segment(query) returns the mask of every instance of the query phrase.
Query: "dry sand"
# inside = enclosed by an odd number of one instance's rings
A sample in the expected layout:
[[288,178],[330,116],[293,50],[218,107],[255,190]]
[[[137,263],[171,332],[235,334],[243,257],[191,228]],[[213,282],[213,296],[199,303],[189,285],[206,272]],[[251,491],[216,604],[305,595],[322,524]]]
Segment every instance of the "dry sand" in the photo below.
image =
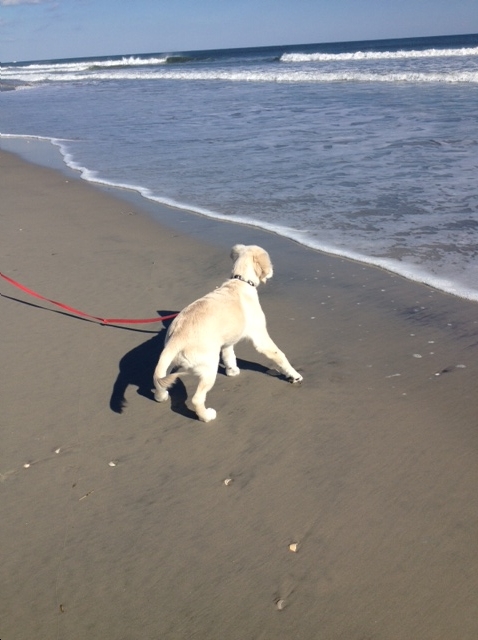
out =
[[0,279],[2,336],[0,487],[1,495],[0,639],[5,640],[159,640],[333,640],[476,640],[478,636],[478,340],[477,305],[362,265],[323,255],[258,230],[204,220],[182,212],[163,212],[178,224],[158,224],[136,203],[0,151],[0,271],[44,295],[101,317],[152,317],[158,312],[175,312],[226,279],[231,266],[227,249],[236,242],[258,243],[271,252],[276,277],[259,291],[271,334],[306,380],[297,388],[270,374],[267,363],[247,345],[237,347],[242,374],[231,380],[220,373],[208,402],[219,411],[216,422],[198,423],[187,404],[193,381],[176,384],[170,405],[152,401],[151,378],[165,332],[162,324],[119,328],[82,320],[26,295]]

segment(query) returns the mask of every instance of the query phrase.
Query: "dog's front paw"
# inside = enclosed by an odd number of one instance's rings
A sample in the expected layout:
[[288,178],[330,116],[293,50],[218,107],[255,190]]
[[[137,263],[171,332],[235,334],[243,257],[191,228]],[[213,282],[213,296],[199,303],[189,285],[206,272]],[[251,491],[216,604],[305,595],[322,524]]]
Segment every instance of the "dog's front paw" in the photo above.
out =
[[227,367],[226,370],[226,375],[230,377],[236,376],[240,374],[240,369],[237,367]]
[[300,384],[303,380],[303,375],[302,377],[299,373],[297,376],[298,377],[292,377],[292,376],[288,378],[288,382],[289,382],[292,384]]

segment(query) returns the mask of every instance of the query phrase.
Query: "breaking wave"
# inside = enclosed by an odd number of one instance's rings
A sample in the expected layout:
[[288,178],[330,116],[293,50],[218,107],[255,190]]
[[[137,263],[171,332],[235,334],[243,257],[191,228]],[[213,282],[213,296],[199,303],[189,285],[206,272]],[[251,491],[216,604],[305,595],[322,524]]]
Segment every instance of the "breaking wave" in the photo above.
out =
[[291,63],[318,62],[353,61],[407,59],[450,57],[478,56],[478,47],[471,48],[441,49],[414,50],[384,51],[360,51],[345,53],[285,53],[280,57],[281,62]]
[[16,85],[36,85],[46,83],[126,81],[166,81],[217,81],[237,83],[243,82],[252,83],[278,83],[289,84],[304,83],[315,84],[341,82],[372,83],[478,83],[478,71],[457,70],[429,72],[409,71],[395,72],[375,71],[365,72],[347,68],[342,71],[322,71],[302,69],[297,71],[289,71],[280,69],[251,71],[247,70],[185,70],[161,68],[156,64],[153,69],[129,68],[114,64],[114,68],[96,67],[82,70],[67,68],[43,68],[39,66],[22,69],[21,73],[12,74],[11,82],[15,81]]

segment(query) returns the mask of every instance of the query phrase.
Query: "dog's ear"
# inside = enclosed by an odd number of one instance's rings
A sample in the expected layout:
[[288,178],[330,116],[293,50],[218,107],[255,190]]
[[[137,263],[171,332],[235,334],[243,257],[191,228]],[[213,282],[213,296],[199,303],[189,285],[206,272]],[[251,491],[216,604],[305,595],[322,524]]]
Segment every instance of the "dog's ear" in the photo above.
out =
[[273,273],[273,266],[270,259],[269,254],[265,250],[261,249],[254,253],[254,269],[261,282],[265,282],[272,277]]
[[241,244],[237,244],[232,247],[230,256],[233,261],[235,262],[245,249],[245,245]]

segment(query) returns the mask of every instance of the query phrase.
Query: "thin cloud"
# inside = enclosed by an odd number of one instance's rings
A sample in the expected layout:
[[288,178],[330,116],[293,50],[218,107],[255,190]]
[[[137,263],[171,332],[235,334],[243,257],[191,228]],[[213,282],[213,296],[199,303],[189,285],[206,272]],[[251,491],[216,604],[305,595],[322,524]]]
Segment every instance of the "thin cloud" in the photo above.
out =
[[0,5],[3,6],[15,6],[19,5],[36,4],[40,4],[43,2],[48,2],[51,0],[0,0]]

